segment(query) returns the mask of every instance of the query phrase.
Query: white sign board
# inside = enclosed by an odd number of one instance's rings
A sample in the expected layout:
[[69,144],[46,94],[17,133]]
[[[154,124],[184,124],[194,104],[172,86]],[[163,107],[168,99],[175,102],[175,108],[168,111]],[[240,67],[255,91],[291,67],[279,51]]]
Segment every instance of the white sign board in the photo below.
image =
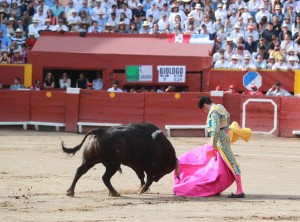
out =
[[251,86],[252,86],[256,85],[258,90],[262,85],[262,79],[261,75],[258,72],[252,71],[248,72],[243,76],[243,83],[244,87],[248,89],[249,90],[251,90]]
[[157,66],[158,74],[158,82],[179,83],[183,83],[186,82],[186,66]]

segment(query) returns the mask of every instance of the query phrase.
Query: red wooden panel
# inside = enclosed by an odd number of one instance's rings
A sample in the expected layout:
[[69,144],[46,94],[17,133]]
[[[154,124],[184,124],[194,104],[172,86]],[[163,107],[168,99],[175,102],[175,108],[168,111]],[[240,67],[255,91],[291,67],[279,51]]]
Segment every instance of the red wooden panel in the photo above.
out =
[[144,94],[126,93],[115,93],[113,98],[111,95],[113,95],[107,92],[95,91],[84,91],[80,96],[79,121],[88,122],[105,122],[120,123],[139,122],[143,122],[144,112]]
[[68,132],[77,132],[77,128],[79,108],[79,94],[66,94],[66,114],[67,112],[66,119],[66,125],[65,130]]
[[[274,126],[274,107],[272,103],[268,102],[249,102],[246,106],[246,127],[250,128],[254,131],[268,132],[272,130]],[[278,115],[276,120],[277,122],[277,126],[276,130],[272,133],[277,136],[279,132],[279,121],[280,107],[281,97],[260,97],[242,96],[241,99],[241,116],[243,112],[243,104],[246,100],[251,99],[271,99],[277,106],[277,113]],[[242,121],[242,116],[241,119]]]
[[13,80],[17,77],[19,77],[20,78],[22,83],[24,83],[24,66],[20,66],[4,65],[0,65],[0,83],[4,84],[2,85],[11,86],[9,85],[13,84]]
[[64,91],[32,91],[31,98],[31,120],[33,121],[50,122],[58,122],[65,123],[66,121],[66,92]]
[[292,137],[293,136],[292,131],[295,130],[300,130],[300,98],[298,97],[283,97],[281,100],[280,122],[280,136],[288,137]]
[[0,93],[0,102],[1,106],[0,111],[0,121],[29,121],[30,119],[30,91],[19,91],[1,90]]
[[236,121],[237,122],[241,125],[240,113],[241,95],[239,94],[224,94],[223,103],[224,106],[230,114],[230,122]]

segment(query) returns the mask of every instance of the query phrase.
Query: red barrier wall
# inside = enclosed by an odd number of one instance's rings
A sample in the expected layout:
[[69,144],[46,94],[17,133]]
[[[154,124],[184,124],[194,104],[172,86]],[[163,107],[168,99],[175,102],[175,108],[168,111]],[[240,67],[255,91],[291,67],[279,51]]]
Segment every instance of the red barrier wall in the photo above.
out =
[[32,91],[31,94],[31,121],[54,122],[61,123],[65,123],[66,121],[66,95],[67,95],[65,91]]
[[[244,91],[247,89],[243,85],[243,77],[247,72],[238,71],[234,70],[217,70],[211,69],[213,70],[207,70],[204,74],[203,91],[208,91],[215,90],[216,86],[220,85],[223,90],[227,90],[231,84],[235,85],[235,89],[238,91]],[[273,71],[257,71],[262,77],[262,86],[259,90],[265,92],[276,82],[281,82],[282,87],[286,90],[290,92],[294,92],[294,72],[290,71],[284,71],[286,72],[280,71],[275,72]]]
[[0,121],[6,122],[7,121],[29,121],[30,119],[30,91],[19,91],[1,90],[0,93],[0,102],[1,106],[0,111]]
[[281,98],[280,121],[280,131],[279,136],[288,137],[292,136],[292,131],[295,130],[300,130],[300,98],[298,97],[285,97]]
[[79,121],[90,122],[126,123],[133,122],[143,122],[144,118],[144,94],[126,93],[112,93],[96,91],[86,90],[82,90],[80,95],[79,108]]
[[[274,107],[272,103],[270,102],[249,102],[246,106],[246,122],[245,127],[251,128],[253,132],[254,131],[263,132],[268,132],[272,130],[274,126]],[[246,96],[241,96],[241,122],[239,123],[242,123],[243,104],[246,100],[251,99],[268,99],[273,101],[277,106],[278,114],[276,119],[277,123],[277,128],[274,132],[273,134],[277,136],[279,135],[279,112],[281,108],[281,97],[266,97],[258,96],[256,97],[252,96],[248,96],[244,95]]]
[[24,83],[24,66],[20,66],[6,65],[0,65],[0,83],[4,84],[2,85],[11,86],[9,85],[13,84],[13,80],[17,77],[19,77],[20,78],[22,83]]
[[241,123],[240,109],[241,109],[241,95],[237,94],[224,94],[223,100],[223,104],[226,108],[227,110],[230,114],[230,121],[236,121],[239,123]]
[[[9,121],[28,121],[57,122],[66,123],[66,131],[77,132],[77,122],[81,121],[86,122],[128,123],[131,122],[152,122],[165,131],[165,125],[171,124],[188,125],[205,125],[207,114],[199,109],[197,105],[199,100],[198,96],[209,95],[209,93],[113,93],[85,90],[81,90],[81,94],[68,94],[64,91],[18,91],[0,90],[0,101],[1,105],[0,114],[0,121],[4,122]],[[223,104],[231,114],[231,121],[238,121],[242,126],[243,112],[243,104],[247,99],[255,100],[248,103],[246,107],[245,126],[250,128],[254,131],[267,132],[272,130],[274,126],[274,107],[270,101],[276,104],[278,109],[277,128],[272,134],[287,137],[293,137],[292,130],[300,130],[300,97],[277,97],[238,95],[224,95],[224,97],[212,97],[213,102]],[[256,102],[258,99],[269,100],[268,102]],[[192,133],[192,131],[185,131],[185,135]]]

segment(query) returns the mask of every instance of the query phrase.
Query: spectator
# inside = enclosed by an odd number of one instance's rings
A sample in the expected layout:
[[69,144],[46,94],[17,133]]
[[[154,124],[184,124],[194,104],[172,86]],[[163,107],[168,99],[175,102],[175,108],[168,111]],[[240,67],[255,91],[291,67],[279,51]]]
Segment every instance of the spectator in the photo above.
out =
[[110,92],[123,92],[119,87],[119,83],[116,79],[114,82],[113,80],[113,86],[106,91]]
[[278,82],[276,83],[270,88],[266,94],[268,96],[291,96],[291,94],[285,90],[281,88],[281,84],[282,83]]
[[283,24],[281,27],[282,29],[280,33],[279,34],[279,40],[282,41],[284,40],[285,36],[285,35],[289,35],[292,36],[292,34],[290,30],[288,30],[288,25],[287,24]]
[[275,9],[273,13],[272,12],[272,17],[277,17],[280,23],[282,23],[284,20],[284,15],[282,14],[281,7],[278,3],[275,7]]
[[287,65],[285,61],[284,57],[280,57],[278,61],[279,62],[277,62],[273,65],[272,70],[281,71],[286,71],[287,69]]
[[34,83],[34,84],[31,88],[31,90],[38,91],[42,90],[41,89],[41,84],[39,80],[35,80]]
[[69,78],[68,77],[67,73],[63,73],[62,76],[62,78],[60,78],[59,83],[61,89],[65,89],[69,87],[71,87],[71,79]]
[[3,50],[1,51],[0,62],[2,64],[10,64],[11,62],[11,58],[10,58],[8,53],[7,50]]
[[270,56],[267,62],[267,66],[266,69],[272,69],[272,68],[275,63],[275,58],[272,56]]
[[224,57],[228,62],[231,61],[232,57],[234,53],[233,50],[232,45],[228,44],[226,47],[226,51],[224,53]]
[[287,68],[287,70],[291,71],[295,70],[299,70],[299,65],[297,61],[296,63],[296,59],[295,56],[290,56],[287,61],[288,61]]
[[240,69],[243,71],[255,70],[256,68],[255,64],[253,64],[253,62],[251,60],[251,56],[249,55],[245,55],[244,57],[244,61],[241,62],[239,68]]
[[80,73],[79,76],[79,77],[76,82],[76,88],[87,89],[87,85],[89,82],[87,78],[85,78],[84,73]]
[[15,20],[12,16],[10,19],[9,17],[9,23],[6,27],[6,32],[8,37],[11,37],[15,35]]
[[38,38],[39,38],[40,35],[39,32],[40,31],[42,27],[39,25],[39,21],[38,19],[34,19],[33,22],[33,24],[30,24],[28,29],[29,33],[34,33],[35,37]]
[[245,49],[249,51],[251,54],[257,51],[257,42],[253,41],[253,36],[249,36],[247,42],[245,44]]
[[135,22],[131,22],[130,28],[128,32],[132,34],[138,34],[139,32],[137,28],[137,26]]
[[23,89],[25,88],[25,86],[21,84],[21,81],[19,77],[17,77],[14,79],[14,83],[10,86],[10,90],[14,90]]
[[58,21],[57,26],[56,24],[53,28],[53,31],[58,32],[66,32],[68,31],[68,27],[67,26],[63,24],[63,20],[62,19],[58,19]]
[[59,4],[59,0],[55,0],[54,2],[54,6],[51,7],[51,11],[52,11],[54,16],[57,18],[59,18],[57,17],[61,14],[60,13],[64,12],[64,8]]
[[269,22],[266,29],[263,31],[262,36],[263,37],[268,41],[266,42],[270,42],[272,41],[272,37],[275,33],[273,23],[271,22]]
[[124,34],[128,33],[128,30],[126,29],[126,25],[122,20],[118,25],[118,27],[115,32],[120,34]]
[[23,55],[21,55],[21,53],[19,49],[15,50],[14,49],[14,53],[11,58],[11,63],[14,64],[23,64],[25,63],[25,59]]
[[261,37],[259,40],[258,44],[257,45],[257,50],[261,49],[259,48],[261,47],[265,47],[265,52],[269,53],[269,45],[264,37]]
[[224,59],[224,55],[220,55],[219,59],[217,61],[214,65],[214,68],[220,68],[227,69],[229,65],[229,62],[228,61]]
[[235,86],[234,85],[230,85],[229,88],[229,90],[224,92],[224,93],[229,94],[238,94],[240,93],[235,90]]
[[280,48],[283,52],[287,53],[287,50],[290,48],[295,48],[296,46],[296,45],[292,39],[291,41],[291,35],[287,34],[284,35],[284,40],[282,42],[281,41]]
[[250,36],[254,37],[253,38],[253,41],[257,42],[259,39],[259,34],[255,29],[253,25],[248,25],[247,30],[244,35],[246,39],[247,38]]
[[254,86],[251,86],[251,90],[246,90],[248,91],[243,92],[243,94],[254,95],[260,95],[258,96],[265,95],[260,91],[259,91],[256,85],[252,85]]
[[294,48],[293,49],[292,47],[288,49],[287,52],[285,59],[287,61],[289,61],[289,58],[292,57],[293,57],[298,64],[299,60],[298,56],[297,55],[296,57],[297,53]]
[[55,79],[52,73],[49,72],[46,76],[44,82],[43,86],[45,86],[43,87],[47,89],[51,88],[55,88]]
[[264,59],[262,55],[258,55],[256,60],[254,62],[255,68],[256,70],[265,69],[267,68],[267,64],[265,59]]
[[229,63],[228,68],[231,69],[239,69],[240,65],[240,63],[239,58],[235,53],[232,57],[230,62]]
[[26,42],[29,48],[30,51],[33,47],[37,39],[35,38],[35,34],[32,32],[29,33],[29,38],[27,38]]
[[258,52],[254,53],[253,53],[252,57],[254,58],[252,59],[257,59],[258,55],[261,55],[265,61],[266,60],[269,58],[269,53],[267,52],[265,47],[263,46],[261,46],[258,50]]
[[148,21],[144,21],[142,27],[139,32],[139,34],[148,34],[150,32],[149,23]]
[[220,85],[217,85],[215,89],[215,91],[223,91]]
[[9,37],[5,35],[4,35],[2,30],[0,30],[0,41],[2,42],[2,46],[3,48],[7,48],[11,45],[11,41]]
[[51,19],[47,18],[45,19],[45,23],[42,27],[41,30],[48,31],[53,31],[54,29],[54,25],[51,24]]
[[117,27],[117,26],[119,23],[119,19],[117,19],[116,12],[112,12],[110,17],[107,22],[108,23],[112,25],[110,26],[116,27]]
[[96,79],[93,80],[92,85],[93,89],[96,90],[102,90],[103,86],[102,75],[99,73],[96,74]]
[[92,25],[93,26],[89,27],[88,32],[91,33],[102,33],[103,31],[103,29],[102,28],[98,26],[98,22],[96,21],[92,21]]

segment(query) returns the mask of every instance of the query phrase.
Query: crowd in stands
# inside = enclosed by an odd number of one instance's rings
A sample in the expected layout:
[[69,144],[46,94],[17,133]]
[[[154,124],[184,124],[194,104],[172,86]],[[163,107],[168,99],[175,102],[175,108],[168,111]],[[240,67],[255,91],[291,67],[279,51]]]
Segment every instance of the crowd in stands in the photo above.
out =
[[238,69],[244,71],[266,69],[279,71],[296,70],[300,69],[299,63],[300,47],[300,1],[288,0],[284,1],[278,0],[251,0],[247,2],[239,0],[233,0],[228,4],[217,4],[221,7],[215,12],[215,16],[221,16],[221,22],[219,30],[215,31],[215,52],[213,56],[213,68]]

